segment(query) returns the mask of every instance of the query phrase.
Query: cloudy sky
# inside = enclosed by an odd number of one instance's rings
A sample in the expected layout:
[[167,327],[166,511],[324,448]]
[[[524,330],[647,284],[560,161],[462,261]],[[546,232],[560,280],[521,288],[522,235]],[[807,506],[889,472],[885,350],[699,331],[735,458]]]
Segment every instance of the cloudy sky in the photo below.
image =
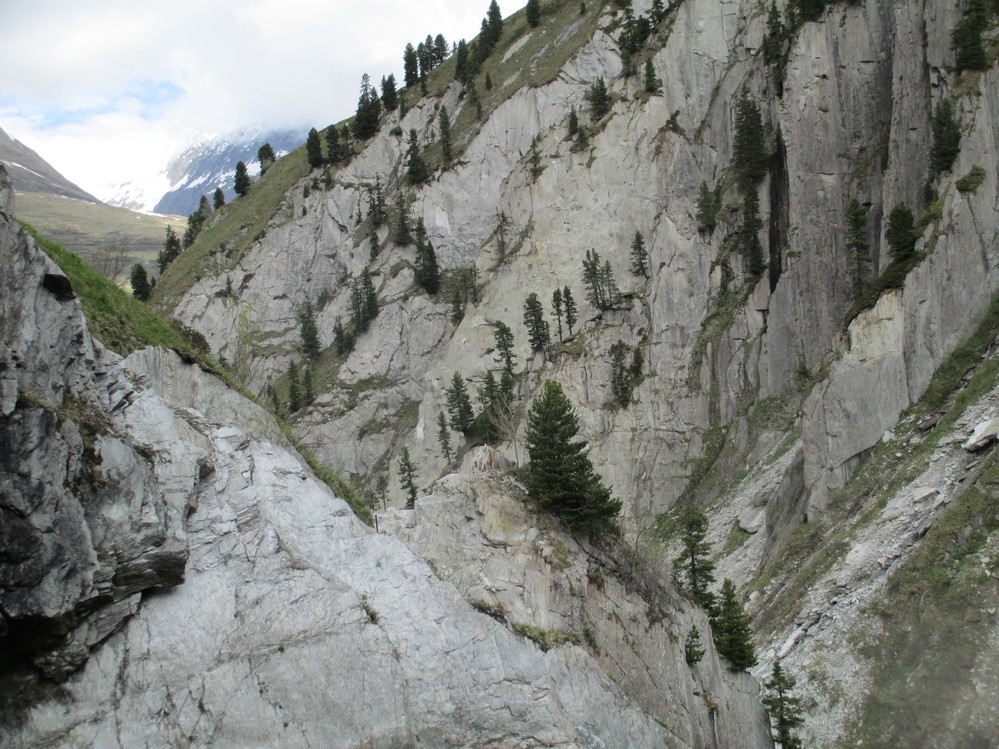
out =
[[[375,82],[390,72],[402,79],[402,53],[405,45],[442,32],[448,41],[474,37],[489,5],[487,0],[213,0],[0,0],[0,71],[0,128],[38,153],[71,180],[99,197],[108,196],[111,185],[156,174],[196,134],[223,134],[247,125],[322,127],[354,113],[361,75],[367,71]],[[500,6],[505,17],[524,5],[522,0],[508,0]]]

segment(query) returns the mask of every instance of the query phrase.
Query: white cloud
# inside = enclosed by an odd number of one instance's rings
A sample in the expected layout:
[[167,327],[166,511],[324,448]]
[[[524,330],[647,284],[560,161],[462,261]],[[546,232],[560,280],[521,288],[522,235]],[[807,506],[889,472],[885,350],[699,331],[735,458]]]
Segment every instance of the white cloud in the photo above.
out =
[[[72,180],[99,196],[110,185],[165,167],[167,159],[185,145],[192,132],[224,133],[252,123],[270,126],[325,125],[353,114],[361,75],[367,71],[375,81],[392,72],[400,80],[404,45],[441,32],[450,41],[475,36],[489,0],[372,0],[363,4],[341,0],[174,0],[104,0],[82,3],[77,0],[37,0],[4,9],[4,42],[0,47],[0,69],[18,72],[0,79],[0,127],[32,148]],[[500,7],[507,16],[524,4]]]

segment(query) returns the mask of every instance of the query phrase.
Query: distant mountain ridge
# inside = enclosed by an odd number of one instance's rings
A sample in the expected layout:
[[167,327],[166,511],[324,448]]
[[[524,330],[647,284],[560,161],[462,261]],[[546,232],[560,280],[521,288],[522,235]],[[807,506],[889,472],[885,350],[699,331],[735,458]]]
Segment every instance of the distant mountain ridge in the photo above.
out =
[[52,194],[86,201],[92,203],[100,203],[100,200],[67,179],[33,150],[11,137],[0,128],[0,159],[6,166],[16,192],[21,193],[35,192]]
[[222,136],[199,136],[179,154],[170,160],[166,168],[155,180],[145,184],[135,181],[121,183],[107,200],[109,204],[136,210],[166,214],[187,215],[196,210],[202,195],[210,195],[220,185],[228,201],[235,197],[234,186],[235,164],[242,159],[252,173],[260,169],[256,159],[258,147],[269,142],[279,156],[304,144],[307,130],[295,129],[267,131],[258,125]]

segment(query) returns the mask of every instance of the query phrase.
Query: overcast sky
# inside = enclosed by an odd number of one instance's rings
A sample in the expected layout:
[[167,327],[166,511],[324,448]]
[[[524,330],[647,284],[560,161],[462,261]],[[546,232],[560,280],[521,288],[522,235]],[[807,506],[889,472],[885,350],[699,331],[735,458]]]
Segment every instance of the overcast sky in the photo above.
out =
[[[159,172],[196,134],[223,134],[247,125],[322,127],[354,113],[361,75],[367,71],[375,81],[392,72],[401,83],[403,47],[442,32],[448,41],[476,36],[489,0],[183,0],[0,0],[0,110],[0,128],[35,151],[71,180],[99,197],[106,197],[112,185]],[[524,5],[522,0],[509,0],[500,7],[506,17]]]

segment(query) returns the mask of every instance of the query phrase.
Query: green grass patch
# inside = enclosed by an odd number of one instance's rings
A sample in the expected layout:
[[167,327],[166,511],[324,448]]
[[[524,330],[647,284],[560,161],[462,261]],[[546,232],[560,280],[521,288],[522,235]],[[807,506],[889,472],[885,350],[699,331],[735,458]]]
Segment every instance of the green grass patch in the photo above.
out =
[[848,312],[845,323],[847,326],[862,312],[875,306],[877,302],[884,293],[890,290],[903,288],[905,280],[909,272],[921,262],[926,257],[922,252],[916,252],[911,257],[901,260],[896,260],[889,264],[877,279],[872,282],[859,296]]
[[967,174],[956,180],[955,185],[958,191],[963,194],[969,193],[973,194],[984,181],[986,176],[985,170],[982,167],[975,165]]
[[254,182],[248,194],[231,202],[221,209],[222,219],[214,225],[203,230],[193,245],[183,251],[167,269],[157,283],[152,296],[153,303],[160,309],[173,309],[187,290],[204,275],[217,269],[217,255],[221,255],[230,267],[234,266],[246,250],[258,239],[265,235],[265,228],[283,201],[289,189],[310,173],[304,146],[277,160],[267,171],[264,177]]
[[734,521],[731,526],[725,541],[719,553],[719,557],[724,557],[742,547],[750,538],[752,534],[742,529],[738,521]]
[[579,634],[563,630],[553,629],[546,629],[525,623],[514,623],[513,628],[519,634],[533,641],[544,651],[567,644],[582,645],[582,638]]

